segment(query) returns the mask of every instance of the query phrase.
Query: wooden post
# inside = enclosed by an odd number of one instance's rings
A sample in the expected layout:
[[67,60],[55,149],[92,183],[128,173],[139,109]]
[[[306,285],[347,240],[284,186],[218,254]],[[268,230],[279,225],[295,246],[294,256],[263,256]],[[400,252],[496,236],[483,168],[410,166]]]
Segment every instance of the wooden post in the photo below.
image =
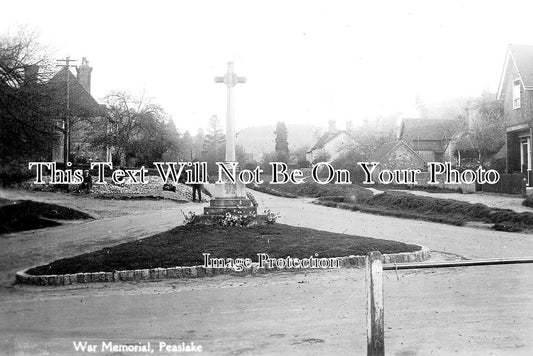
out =
[[366,260],[366,278],[367,300],[367,356],[384,356],[384,316],[383,281],[382,254],[378,251],[367,253]]

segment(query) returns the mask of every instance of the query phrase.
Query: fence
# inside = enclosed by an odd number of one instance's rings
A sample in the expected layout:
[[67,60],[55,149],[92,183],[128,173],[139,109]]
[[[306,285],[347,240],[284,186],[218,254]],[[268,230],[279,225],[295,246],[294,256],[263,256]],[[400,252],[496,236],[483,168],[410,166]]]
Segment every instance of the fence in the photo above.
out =
[[383,282],[383,270],[417,269],[424,268],[438,268],[461,267],[489,265],[518,264],[516,263],[533,263],[533,257],[505,259],[466,260],[462,261],[440,262],[406,263],[383,265],[381,252],[369,252],[366,257],[366,268],[365,273],[367,297],[367,356],[383,356],[385,352],[384,313]]
[[474,183],[468,184],[464,183],[456,184],[445,184],[445,177],[442,175],[438,175],[436,178],[439,184],[429,184],[428,182],[430,179],[430,172],[421,172],[417,177],[419,186],[432,187],[436,187],[454,190],[456,190],[460,188],[463,193],[472,193],[476,192],[476,184]]
[[525,195],[525,191],[527,180],[526,176],[521,173],[514,173],[510,174],[501,174],[500,179],[497,183],[493,184],[482,184],[482,192],[500,193],[511,194],[520,194]]

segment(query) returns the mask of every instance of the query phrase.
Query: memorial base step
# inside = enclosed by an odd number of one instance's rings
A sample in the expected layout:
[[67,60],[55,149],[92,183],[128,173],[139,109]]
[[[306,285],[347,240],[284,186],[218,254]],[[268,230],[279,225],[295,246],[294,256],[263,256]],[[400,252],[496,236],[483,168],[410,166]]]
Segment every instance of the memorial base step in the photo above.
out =
[[225,206],[229,206],[231,207],[236,206],[249,207],[253,205],[251,201],[252,200],[250,200],[246,198],[217,198],[210,200],[210,206],[216,207]]
[[210,206],[204,208],[204,214],[212,216],[218,215],[219,216],[225,216],[228,212],[232,214],[246,214],[257,213],[257,207],[253,206]]

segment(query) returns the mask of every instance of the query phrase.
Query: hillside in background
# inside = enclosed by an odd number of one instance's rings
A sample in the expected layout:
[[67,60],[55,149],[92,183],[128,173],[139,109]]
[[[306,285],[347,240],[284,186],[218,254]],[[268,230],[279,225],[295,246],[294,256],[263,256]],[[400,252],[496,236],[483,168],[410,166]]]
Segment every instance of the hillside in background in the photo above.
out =
[[[454,119],[466,113],[465,108],[471,103],[478,101],[483,97],[492,100],[495,94],[489,93],[484,93],[480,97],[459,97],[428,103],[420,103],[414,113],[402,113],[398,112],[387,115],[382,115],[372,118],[366,118],[354,123],[352,134],[357,137],[372,133],[387,136],[389,141],[395,140],[399,122],[401,118],[449,119]],[[247,128],[237,132],[236,144],[242,146],[247,153],[252,154],[254,160],[261,160],[263,153],[273,152],[275,145],[275,124]],[[321,126],[306,124],[287,124],[289,149],[291,152],[304,146],[310,149],[327,129],[327,124]],[[337,120],[337,127],[340,131],[345,129],[345,122]]]
[[492,93],[484,93],[480,96],[474,97],[457,97],[425,104],[421,111],[421,118],[442,119],[457,119],[458,116],[466,114],[465,108],[471,103],[474,103],[484,98],[489,101],[496,99],[496,94]]
[[[236,144],[242,146],[247,153],[252,153],[255,160],[261,160],[262,154],[274,151],[275,143],[275,124],[271,125],[267,125],[247,128],[242,130],[237,133]],[[321,133],[325,132],[326,128],[313,125],[301,124],[287,124],[289,150],[294,150],[304,146],[311,147],[317,140],[315,133]]]

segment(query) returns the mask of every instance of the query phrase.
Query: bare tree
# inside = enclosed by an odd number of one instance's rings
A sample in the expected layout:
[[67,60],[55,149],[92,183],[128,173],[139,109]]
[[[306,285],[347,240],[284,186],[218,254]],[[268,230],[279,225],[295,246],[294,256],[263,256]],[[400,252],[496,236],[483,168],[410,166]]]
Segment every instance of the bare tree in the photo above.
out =
[[138,163],[148,164],[160,158],[164,152],[171,148],[172,144],[176,144],[176,137],[169,137],[169,118],[161,107],[142,96],[135,97],[123,92],[113,92],[104,98],[106,109],[105,118],[108,129],[104,132],[98,133],[91,139],[95,145],[103,147],[109,146],[113,148],[113,161],[125,166],[128,158],[135,158]]
[[37,41],[37,35],[25,28],[21,28],[15,35],[4,35],[0,37],[0,160],[3,162],[20,159],[26,157],[43,157],[43,152],[47,152],[54,129],[52,118],[53,114],[46,89],[44,83],[49,75],[50,63],[45,50]]

